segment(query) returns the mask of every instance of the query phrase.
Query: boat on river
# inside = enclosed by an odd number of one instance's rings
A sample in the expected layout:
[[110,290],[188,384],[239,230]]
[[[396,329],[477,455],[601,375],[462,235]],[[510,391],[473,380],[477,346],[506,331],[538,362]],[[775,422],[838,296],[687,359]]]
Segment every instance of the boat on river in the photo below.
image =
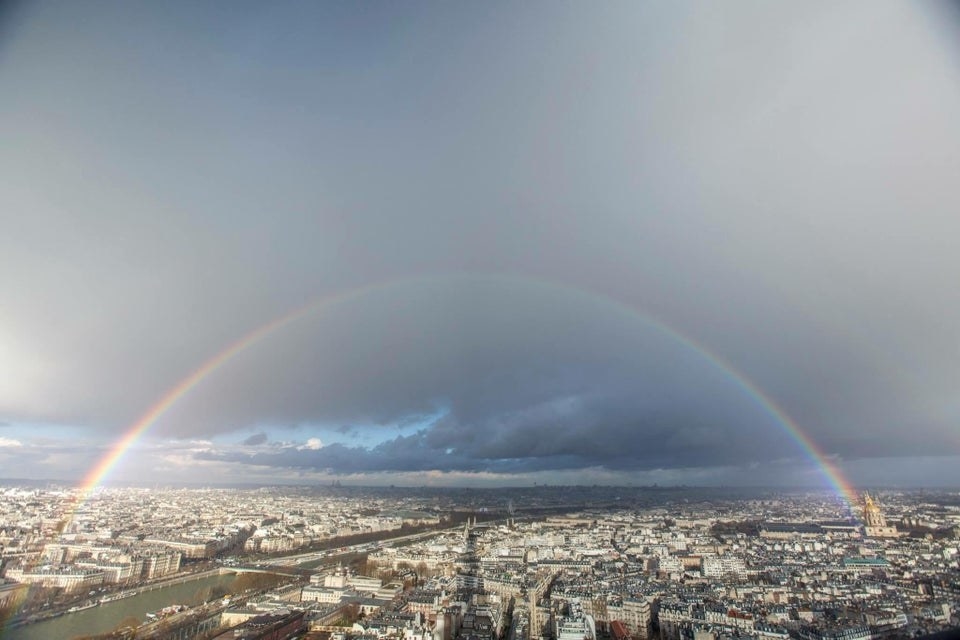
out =
[[101,597],[99,601],[100,604],[104,604],[118,600],[124,599],[130,597],[137,595],[137,591],[128,591],[120,593]]
[[164,618],[189,609],[188,606],[180,604],[175,604],[163,608],[157,611],[147,613],[146,617],[152,621]]

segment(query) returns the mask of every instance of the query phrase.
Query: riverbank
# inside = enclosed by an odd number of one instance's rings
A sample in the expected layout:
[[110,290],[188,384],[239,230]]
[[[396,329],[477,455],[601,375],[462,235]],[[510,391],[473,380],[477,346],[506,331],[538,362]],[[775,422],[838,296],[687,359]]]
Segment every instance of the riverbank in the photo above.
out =
[[179,576],[149,585],[143,585],[111,595],[111,599],[97,606],[70,612],[65,611],[56,616],[10,628],[3,635],[4,640],[47,640],[54,637],[63,640],[74,637],[108,633],[127,622],[144,623],[148,614],[172,605],[184,605],[190,607],[205,604],[212,593],[233,593],[238,575],[233,571],[217,568],[184,576]]
[[166,577],[150,583],[137,586],[104,595],[91,604],[81,604],[71,603],[51,610],[14,617],[7,621],[6,629],[14,629],[58,618],[69,613],[75,613],[136,596],[151,591],[228,573],[235,574],[236,572],[226,567],[217,567],[196,572]]

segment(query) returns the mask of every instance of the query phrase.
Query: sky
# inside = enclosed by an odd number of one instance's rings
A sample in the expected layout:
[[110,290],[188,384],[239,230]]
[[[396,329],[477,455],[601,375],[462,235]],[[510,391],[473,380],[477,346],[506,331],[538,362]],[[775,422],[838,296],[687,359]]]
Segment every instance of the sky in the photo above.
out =
[[[959,16],[952,5],[924,2],[695,3],[613,2],[340,3],[40,2],[5,4],[0,21],[0,478],[81,480],[137,424],[147,427],[103,481],[394,484],[398,485],[661,484],[825,487],[828,479],[787,423],[858,486],[960,486],[960,253],[960,118]],[[173,400],[168,393],[218,354],[226,356]],[[142,416],[170,399],[147,425]]]

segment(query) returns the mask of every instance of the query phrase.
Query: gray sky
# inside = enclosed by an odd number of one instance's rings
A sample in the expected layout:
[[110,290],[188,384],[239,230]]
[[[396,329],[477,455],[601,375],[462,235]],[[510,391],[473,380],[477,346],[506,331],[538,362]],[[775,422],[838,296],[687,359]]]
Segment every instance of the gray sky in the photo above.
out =
[[960,233],[960,60],[955,13],[936,3],[507,3],[37,3],[19,4],[0,14],[0,461],[3,477],[81,477],[123,432],[191,371],[251,331],[313,300],[341,297],[267,335],[205,378],[159,419],[111,475],[111,480],[234,479],[471,484],[548,482],[824,484],[809,457],[744,383],[771,398],[854,482],[873,484],[959,484],[960,263],[954,245]]

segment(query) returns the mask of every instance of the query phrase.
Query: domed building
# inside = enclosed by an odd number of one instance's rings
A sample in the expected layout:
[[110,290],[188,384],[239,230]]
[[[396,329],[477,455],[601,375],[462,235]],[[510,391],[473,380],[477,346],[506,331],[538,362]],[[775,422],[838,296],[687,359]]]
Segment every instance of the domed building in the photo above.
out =
[[864,526],[864,534],[869,537],[897,537],[901,534],[895,526],[889,526],[879,504],[868,493],[864,493],[864,500],[863,514]]

